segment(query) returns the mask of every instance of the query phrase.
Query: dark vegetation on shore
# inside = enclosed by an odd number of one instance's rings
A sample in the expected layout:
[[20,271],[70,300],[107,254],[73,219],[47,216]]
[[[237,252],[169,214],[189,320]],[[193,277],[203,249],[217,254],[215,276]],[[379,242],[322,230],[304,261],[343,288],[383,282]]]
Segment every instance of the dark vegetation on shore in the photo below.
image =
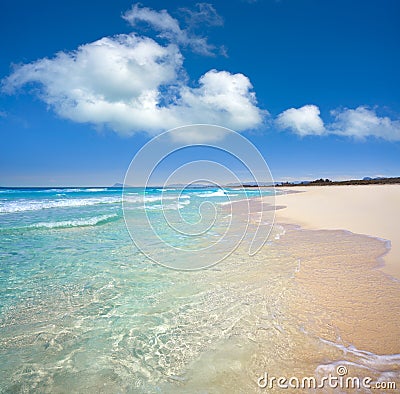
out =
[[306,181],[293,183],[289,182],[284,182],[276,183],[275,186],[278,187],[303,186],[320,186],[343,185],[358,185],[381,184],[400,184],[400,177],[396,177],[384,178],[386,177],[372,178],[366,177],[366,178],[358,180],[333,181],[329,179],[319,179],[312,181]]

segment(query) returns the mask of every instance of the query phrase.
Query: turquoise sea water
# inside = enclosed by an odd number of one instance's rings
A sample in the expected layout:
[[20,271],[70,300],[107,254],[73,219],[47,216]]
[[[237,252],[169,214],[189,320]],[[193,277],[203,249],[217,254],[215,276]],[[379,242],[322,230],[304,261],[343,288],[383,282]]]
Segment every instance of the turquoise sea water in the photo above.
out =
[[[193,274],[166,269],[149,261],[132,243],[124,221],[121,202],[123,190],[116,188],[56,188],[52,189],[1,189],[0,194],[0,348],[1,353],[0,390],[13,392],[35,390],[47,392],[95,392],[100,389],[111,392],[130,391],[157,392],[163,384],[176,383],[191,363],[210,345],[221,339],[241,313],[236,292],[227,288],[221,292],[221,281],[226,279],[220,268]],[[188,189],[178,194],[176,190],[146,189],[133,188],[124,190],[129,201],[128,209],[133,212],[143,210],[143,195],[146,201],[146,209],[156,224],[161,212],[178,211],[195,224],[199,218],[199,205],[205,201],[222,206],[230,199],[235,200],[258,195],[258,191],[230,189]],[[183,236],[172,240],[178,246],[188,241]],[[164,195],[163,211],[160,204],[162,191]],[[209,230],[209,237],[215,237],[216,233]]]

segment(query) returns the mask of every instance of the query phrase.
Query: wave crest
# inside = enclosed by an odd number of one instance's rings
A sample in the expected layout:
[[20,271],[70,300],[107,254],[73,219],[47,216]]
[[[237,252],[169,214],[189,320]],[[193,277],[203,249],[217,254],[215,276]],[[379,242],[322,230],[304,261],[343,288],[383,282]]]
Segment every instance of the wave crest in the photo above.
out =
[[115,220],[119,217],[116,213],[111,215],[102,215],[90,218],[83,218],[71,220],[55,222],[41,222],[30,225],[25,228],[46,228],[51,229],[62,228],[83,227],[87,227],[94,226],[107,223]]

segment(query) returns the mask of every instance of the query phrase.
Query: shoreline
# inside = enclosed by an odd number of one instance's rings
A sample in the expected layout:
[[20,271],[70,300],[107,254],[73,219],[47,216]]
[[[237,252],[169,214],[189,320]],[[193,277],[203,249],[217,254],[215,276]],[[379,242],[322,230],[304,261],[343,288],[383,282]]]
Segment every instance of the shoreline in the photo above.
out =
[[400,227],[395,219],[400,217],[400,185],[353,185],[349,186],[332,186],[328,188],[323,186],[305,187],[292,187],[284,194],[276,194],[275,203],[277,207],[275,219],[277,223],[297,224],[305,229],[316,230],[342,230],[375,238],[385,242],[389,250],[379,259],[382,263],[378,269],[400,281]]
[[308,333],[325,341],[331,342],[349,349],[354,348],[381,356],[392,355],[400,356],[400,347],[397,339],[400,334],[399,317],[400,309],[400,282],[381,270],[381,258],[388,252],[385,243],[380,239],[343,230],[310,230],[297,225],[281,224],[285,229],[285,235],[277,242],[282,242],[287,251],[298,264],[294,277],[297,296],[292,309],[297,321],[302,323]]
[[[289,228],[283,239],[291,253],[299,262],[299,269],[295,275],[296,286],[300,292],[292,313],[299,314],[299,321],[303,321],[309,331],[324,340],[336,343],[344,347],[353,346],[360,350],[374,353],[378,355],[400,355],[398,340],[399,332],[400,292],[400,274],[399,259],[400,243],[399,236],[395,231],[399,208],[395,203],[400,200],[400,185],[392,186],[369,186],[339,186],[306,188],[290,188],[288,194],[277,195],[275,203],[277,207],[275,222]],[[290,251],[292,244],[298,246]]]

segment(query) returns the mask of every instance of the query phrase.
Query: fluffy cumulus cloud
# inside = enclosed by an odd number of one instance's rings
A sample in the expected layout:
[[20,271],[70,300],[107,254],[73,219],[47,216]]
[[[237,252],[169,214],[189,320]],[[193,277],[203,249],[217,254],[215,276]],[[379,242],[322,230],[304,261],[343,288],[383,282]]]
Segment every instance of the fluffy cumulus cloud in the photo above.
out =
[[316,135],[325,135],[332,134],[350,137],[357,139],[364,139],[367,137],[372,137],[381,138],[390,141],[400,141],[400,121],[377,115],[376,110],[368,108],[364,106],[360,106],[355,109],[343,109],[331,111],[334,121],[325,124],[320,116],[320,111],[318,107],[314,105],[306,105],[300,108],[291,108],[281,113],[276,119],[277,126],[281,129],[287,129],[301,136]]
[[283,112],[277,117],[276,122],[278,126],[283,129],[289,129],[294,132],[301,136],[312,135],[320,135],[325,133],[324,123],[320,117],[320,111],[318,107],[314,105],[306,105],[302,107],[297,109],[295,108],[291,108]]
[[390,141],[400,141],[400,120],[392,120],[388,117],[382,117],[378,116],[375,110],[362,106],[355,109],[348,109],[331,111],[336,121],[329,125],[329,132],[331,133],[353,137],[359,139],[363,139],[367,137],[375,137],[384,139]]
[[[179,27],[179,23],[165,11],[158,11],[135,6],[123,16],[133,25],[139,20],[146,21],[169,38],[169,42],[158,42],[151,38],[138,35],[134,33],[102,38],[98,41],[86,44],[71,52],[61,52],[52,58],[46,58],[17,67],[12,74],[3,80],[3,90],[12,93],[24,86],[32,86],[41,99],[60,116],[78,122],[109,127],[121,135],[129,135],[143,131],[153,135],[169,128],[195,123],[214,123],[240,131],[259,127],[262,123],[265,112],[258,108],[255,94],[248,78],[242,74],[232,74],[226,71],[209,70],[196,82],[191,84],[183,65],[183,56],[180,49],[181,44],[206,53],[211,50],[205,39],[194,36]],[[199,12],[189,17],[196,20],[213,17],[209,8],[201,7]]]

